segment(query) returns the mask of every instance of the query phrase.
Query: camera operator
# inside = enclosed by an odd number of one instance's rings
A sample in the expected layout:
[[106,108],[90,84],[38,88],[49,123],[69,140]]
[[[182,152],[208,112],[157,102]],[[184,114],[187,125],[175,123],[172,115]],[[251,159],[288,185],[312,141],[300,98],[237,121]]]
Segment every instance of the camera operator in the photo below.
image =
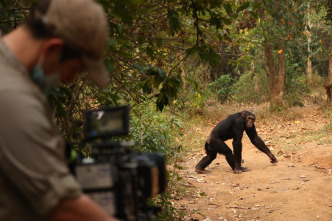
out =
[[78,72],[87,71],[96,85],[102,87],[108,84],[108,79],[102,59],[108,36],[107,22],[103,8],[92,0],[42,0],[36,6],[26,23],[0,38],[0,188],[0,220],[7,221],[73,220],[78,221],[104,221],[117,220],[108,216],[102,209],[83,193],[75,178],[71,175],[66,165],[64,157],[64,143],[56,127],[52,122],[51,114],[46,97],[42,94],[54,86],[58,85],[60,81],[69,82],[73,80]]

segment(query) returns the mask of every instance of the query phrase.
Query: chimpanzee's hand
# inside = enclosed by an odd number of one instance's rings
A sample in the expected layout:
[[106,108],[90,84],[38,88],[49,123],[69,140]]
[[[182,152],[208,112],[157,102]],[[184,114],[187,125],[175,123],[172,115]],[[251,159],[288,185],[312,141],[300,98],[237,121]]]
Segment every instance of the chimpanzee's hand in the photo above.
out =
[[269,156],[271,160],[270,162],[274,164],[277,163],[278,163],[278,161],[275,156],[271,153],[270,155],[269,153]]

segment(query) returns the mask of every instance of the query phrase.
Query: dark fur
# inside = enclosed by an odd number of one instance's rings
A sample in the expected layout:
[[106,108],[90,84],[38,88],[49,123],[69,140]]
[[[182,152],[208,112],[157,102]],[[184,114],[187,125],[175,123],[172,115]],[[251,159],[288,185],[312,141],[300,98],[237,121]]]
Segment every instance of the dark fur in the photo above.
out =
[[[273,162],[277,162],[276,158],[273,155],[263,141],[257,134],[253,119],[253,124],[251,128],[247,128],[246,124],[246,120],[247,116],[251,116],[256,117],[253,113],[246,111],[241,112],[230,115],[225,119],[217,124],[213,129],[210,134],[208,139],[205,144],[205,150],[207,156],[203,157],[201,161],[196,165],[196,170],[203,170],[217,157],[217,153],[222,154],[225,156],[228,163],[232,169],[236,171],[241,170],[242,152],[242,142],[243,132],[245,131],[252,143],[254,145],[261,151],[269,156]],[[228,147],[224,141],[228,140],[233,138],[233,151]]]

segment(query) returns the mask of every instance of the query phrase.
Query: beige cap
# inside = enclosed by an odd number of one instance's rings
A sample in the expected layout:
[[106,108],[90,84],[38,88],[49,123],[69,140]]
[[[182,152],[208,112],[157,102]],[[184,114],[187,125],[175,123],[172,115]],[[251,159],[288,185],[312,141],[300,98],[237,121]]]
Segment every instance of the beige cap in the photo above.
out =
[[109,81],[109,77],[106,71],[103,61],[103,57],[108,38],[108,27],[105,13],[101,5],[92,0],[51,0],[50,4],[46,13],[42,18],[44,22],[54,26],[53,34],[64,39],[64,40],[68,45],[82,54],[82,59],[90,76],[93,83],[100,87],[105,87]]

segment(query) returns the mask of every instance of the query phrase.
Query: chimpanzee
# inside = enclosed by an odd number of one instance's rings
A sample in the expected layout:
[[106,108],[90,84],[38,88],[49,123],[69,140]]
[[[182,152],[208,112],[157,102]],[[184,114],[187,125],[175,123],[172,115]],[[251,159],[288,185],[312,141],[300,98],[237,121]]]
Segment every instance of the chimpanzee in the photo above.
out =
[[[208,173],[210,172],[204,169],[217,157],[217,153],[225,155],[226,159],[228,163],[236,174],[238,174],[247,171],[247,168],[241,167],[242,155],[242,143],[243,131],[245,131],[252,143],[261,151],[268,155],[271,160],[271,163],[277,163],[278,161],[274,155],[271,152],[264,142],[257,134],[254,123],[255,119],[255,115],[248,111],[241,112],[230,115],[225,119],[217,124],[213,129],[210,134],[205,144],[205,149],[207,156],[204,156],[198,164],[196,165],[195,170],[198,173]],[[233,139],[233,154],[231,149],[223,142],[229,139]]]

